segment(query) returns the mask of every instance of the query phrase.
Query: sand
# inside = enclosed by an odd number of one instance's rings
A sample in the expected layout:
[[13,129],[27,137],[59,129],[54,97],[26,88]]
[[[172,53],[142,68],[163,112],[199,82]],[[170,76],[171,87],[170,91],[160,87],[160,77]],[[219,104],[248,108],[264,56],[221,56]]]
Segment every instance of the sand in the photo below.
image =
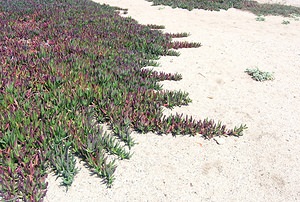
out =
[[[48,191],[45,201],[53,202],[64,201],[203,201],[273,201],[300,201],[300,82],[300,22],[295,18],[288,18],[269,16],[265,17],[265,21],[257,21],[254,14],[234,9],[217,12],[198,10],[189,11],[181,9],[175,9],[165,6],[151,6],[151,3],[143,0],[95,0],[99,2],[130,9],[125,16],[130,16],[142,24],[157,24],[166,26],[165,32],[187,32],[192,35],[184,39],[191,42],[201,42],[202,48],[180,49],[180,57],[162,57],[159,61],[161,65],[156,70],[182,74],[183,80],[176,82],[163,82],[165,89],[182,90],[188,92],[193,101],[190,105],[165,111],[166,114],[179,112],[201,119],[208,117],[216,120],[220,120],[229,127],[241,124],[247,124],[248,128],[240,138],[233,137],[223,138],[220,145],[213,140],[205,140],[199,136],[192,137],[180,136],[175,138],[170,135],[159,136],[154,134],[133,134],[134,139],[139,143],[132,148],[134,155],[130,160],[119,161],[115,175],[116,179],[112,188],[108,189],[99,178],[92,176],[82,163],[78,165],[81,169],[74,182],[67,192],[64,187],[59,187],[59,181],[51,174],[48,179],[49,183]],[[257,82],[244,72],[248,68],[255,68],[274,73],[274,81]],[[300,1],[281,2],[300,5]],[[281,24],[288,20],[290,24]]]

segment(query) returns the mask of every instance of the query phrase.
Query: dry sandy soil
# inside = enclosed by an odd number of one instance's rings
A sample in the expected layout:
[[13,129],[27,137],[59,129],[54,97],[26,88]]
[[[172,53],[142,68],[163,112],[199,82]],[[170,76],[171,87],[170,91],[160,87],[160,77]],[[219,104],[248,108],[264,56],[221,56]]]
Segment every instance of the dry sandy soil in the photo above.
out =
[[[254,14],[233,9],[217,12],[198,10],[189,11],[162,6],[153,6],[144,0],[96,0],[99,2],[130,9],[125,16],[130,16],[143,24],[157,24],[166,26],[165,32],[187,32],[191,34],[186,41],[202,42],[202,47],[193,49],[182,49],[180,57],[162,57],[159,61],[161,65],[156,70],[183,74],[183,79],[178,82],[163,82],[165,89],[180,89],[189,93],[193,102],[188,106],[181,107],[165,113],[184,113],[199,119],[207,117],[223,121],[229,128],[244,123],[249,127],[241,138],[232,137],[224,138],[222,145],[213,140],[205,140],[199,136],[187,137],[158,136],[154,134],[132,134],[138,144],[132,149],[134,153],[132,159],[118,162],[118,167],[115,174],[116,179],[112,188],[107,189],[100,179],[94,176],[80,163],[81,170],[76,177],[73,185],[67,192],[52,175],[48,178],[49,188],[45,201],[53,202],[64,201],[228,201],[273,201],[300,201],[300,62],[300,21],[294,18],[272,17],[265,17],[265,21],[257,21]],[[244,72],[248,68],[257,68],[274,73],[275,81],[257,82]],[[295,0],[284,2],[300,6],[300,1]],[[283,20],[291,22],[289,25],[282,24]]]

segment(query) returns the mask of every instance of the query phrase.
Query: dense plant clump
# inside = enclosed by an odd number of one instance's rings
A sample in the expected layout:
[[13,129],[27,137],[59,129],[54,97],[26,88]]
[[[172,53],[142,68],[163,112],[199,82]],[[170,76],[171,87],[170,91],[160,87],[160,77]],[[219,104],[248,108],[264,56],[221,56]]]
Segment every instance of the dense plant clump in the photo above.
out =
[[257,68],[251,69],[247,68],[245,71],[247,74],[251,76],[251,78],[257,81],[262,81],[273,80],[275,79],[272,73],[268,72],[266,72],[262,71]]
[[196,8],[200,9],[211,10],[217,10],[224,9],[226,10],[232,7],[241,7],[242,3],[243,0],[200,0],[202,1],[196,0],[146,0],[154,3],[152,4],[155,5],[165,5],[170,6],[174,8],[181,8],[191,10]]
[[153,3],[153,5],[163,5],[170,6],[174,8],[181,8],[190,10],[195,9],[213,10],[218,11],[221,9],[227,10],[230,8],[234,8],[249,11],[257,15],[281,15],[286,17],[290,17],[293,15],[300,15],[300,8],[298,7],[284,5],[278,4],[260,4],[256,1],[248,0],[200,0],[202,1],[196,0],[146,0]]
[[[196,135],[200,133],[207,139],[217,135],[241,135],[246,126],[242,125],[233,129],[228,129],[223,125],[212,120],[197,121],[192,118],[179,115],[163,116],[163,107],[170,108],[187,104],[191,101],[186,92],[163,90],[158,82],[165,80],[181,80],[181,75],[164,73],[142,68],[151,65],[158,65],[153,61],[164,55],[179,55],[174,49],[200,47],[200,43],[172,42],[172,36],[184,36],[188,34],[167,34],[155,29],[164,27],[151,25],[146,26],[138,24],[134,19],[120,17],[117,11],[122,9],[98,4],[85,0],[8,0],[0,2],[0,138],[0,199],[15,201],[41,201],[46,194],[47,184],[45,180],[50,168],[62,178],[62,185],[70,186],[77,172],[74,155],[80,156],[110,187],[113,183],[116,159],[129,159],[131,155],[130,149],[135,143],[129,133],[134,130],[144,133],[148,132]],[[112,132],[108,132],[101,127],[105,124],[109,126]]]

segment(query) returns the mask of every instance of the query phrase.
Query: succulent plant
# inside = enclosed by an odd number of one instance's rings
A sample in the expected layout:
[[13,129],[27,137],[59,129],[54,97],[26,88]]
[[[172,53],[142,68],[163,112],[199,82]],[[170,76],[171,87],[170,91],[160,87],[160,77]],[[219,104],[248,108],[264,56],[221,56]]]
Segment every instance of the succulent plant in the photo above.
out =
[[246,73],[252,77],[252,79],[257,80],[255,81],[259,81],[274,80],[275,79],[273,75],[273,73],[267,72],[262,71],[257,68],[252,69],[248,69],[248,67],[245,71]]
[[188,0],[190,1],[184,0],[146,0],[152,2],[154,6],[161,5],[171,6],[173,8],[181,8],[189,10],[198,9],[210,10],[212,11],[227,10],[231,8],[234,8],[249,11],[259,16],[264,15],[281,15],[287,17],[292,17],[300,14],[300,8],[292,6],[286,5],[282,5],[277,3],[273,4],[267,3],[258,3],[257,1],[247,0],[204,0],[201,1],[197,0]]
[[[41,201],[47,192],[46,176],[50,167],[62,179],[63,185],[70,186],[78,170],[76,166],[75,155],[87,162],[91,170],[103,178],[109,188],[113,183],[116,160],[131,158],[130,148],[136,143],[130,134],[133,129],[142,133],[151,131],[156,133],[189,134],[193,135],[200,133],[209,138],[215,135],[240,135],[245,128],[244,126],[230,130],[212,121],[199,121],[180,115],[163,116],[163,107],[171,108],[187,104],[191,101],[187,93],[180,91],[165,91],[158,82],[165,80],[180,80],[182,76],[178,74],[172,74],[142,69],[149,65],[157,66],[156,59],[163,55],[179,55],[174,49],[200,47],[200,43],[172,42],[172,37],[186,36],[186,34],[165,34],[156,28],[163,28],[163,26],[141,25],[131,18],[124,18],[118,15],[121,8],[102,5],[86,0],[51,1],[45,0],[8,0],[0,2],[0,81],[0,171],[0,198],[5,200],[20,201]],[[113,132],[106,132],[99,124],[108,124]]]

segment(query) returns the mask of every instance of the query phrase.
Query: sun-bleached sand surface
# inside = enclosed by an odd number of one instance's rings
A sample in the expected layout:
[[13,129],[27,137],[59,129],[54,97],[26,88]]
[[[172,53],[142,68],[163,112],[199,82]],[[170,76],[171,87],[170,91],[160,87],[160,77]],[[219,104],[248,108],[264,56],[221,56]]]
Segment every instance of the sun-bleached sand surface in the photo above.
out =
[[[48,179],[49,183],[46,201],[52,202],[103,201],[223,201],[229,202],[240,201],[254,202],[263,201],[279,202],[284,201],[300,201],[300,23],[299,19],[270,16],[266,16],[264,21],[257,21],[255,15],[248,12],[233,9],[217,12],[198,10],[189,11],[181,9],[175,9],[165,6],[151,6],[152,3],[141,0],[96,0],[96,2],[108,4],[128,9],[128,13],[122,16],[130,16],[142,24],[152,24],[165,25],[165,32],[189,32],[190,36],[181,40],[200,42],[203,47],[192,49],[180,49],[180,57],[162,57],[159,61],[161,65],[156,70],[182,74],[183,80],[176,82],[163,82],[165,89],[183,90],[189,93],[193,102],[188,106],[181,107],[164,113],[184,113],[199,119],[210,118],[221,121],[229,127],[244,123],[249,127],[241,138],[232,137],[224,138],[222,144],[218,144],[213,140],[205,140],[199,136],[192,137],[180,136],[175,138],[170,135],[160,136],[153,134],[133,134],[134,139],[139,143],[133,147],[134,156],[129,160],[119,161],[115,175],[116,179],[112,188],[108,189],[99,178],[92,176],[82,163],[78,165],[81,169],[74,182],[67,192],[51,174]],[[274,73],[275,81],[257,82],[244,72],[248,68],[257,68]],[[299,1],[294,0],[290,3],[296,5]],[[291,22],[288,24],[282,24],[283,20]]]

